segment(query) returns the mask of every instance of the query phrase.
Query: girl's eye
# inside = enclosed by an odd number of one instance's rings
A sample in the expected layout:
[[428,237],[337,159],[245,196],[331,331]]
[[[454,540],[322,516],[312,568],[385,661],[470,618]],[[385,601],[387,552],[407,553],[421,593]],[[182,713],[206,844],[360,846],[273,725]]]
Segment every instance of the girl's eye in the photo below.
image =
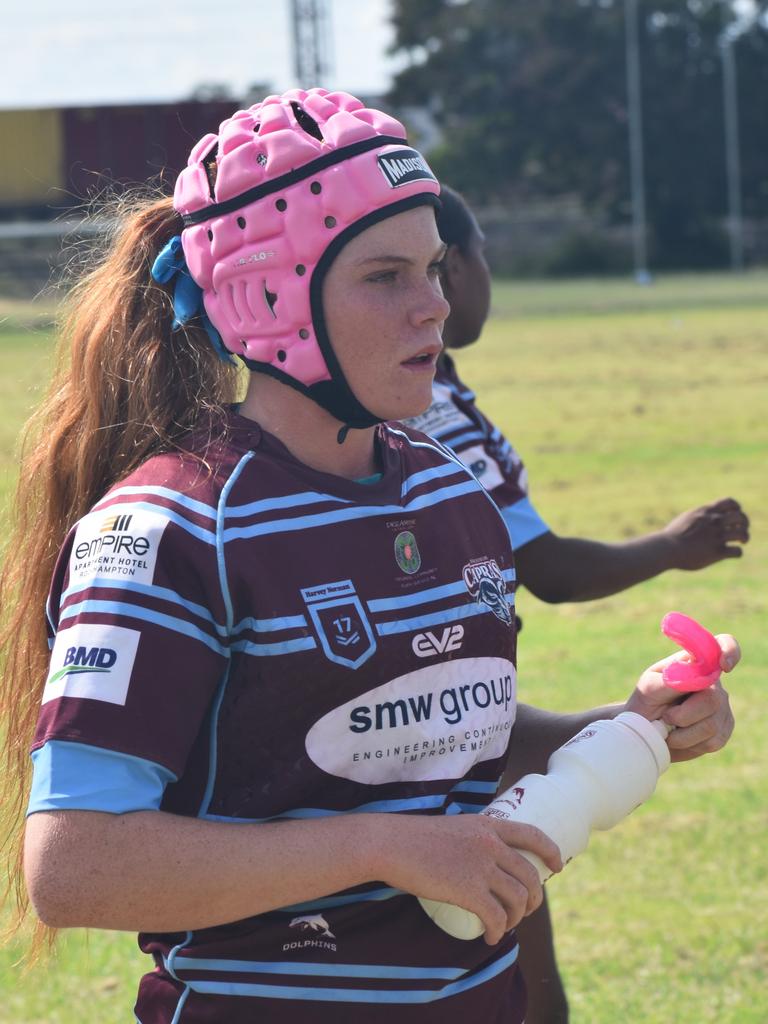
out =
[[444,260],[440,260],[433,263],[429,265],[428,270],[428,274],[432,277],[439,276],[442,272],[444,264]]
[[371,283],[385,283],[394,281],[398,273],[394,270],[388,270],[386,271],[382,271],[369,276],[366,280]]

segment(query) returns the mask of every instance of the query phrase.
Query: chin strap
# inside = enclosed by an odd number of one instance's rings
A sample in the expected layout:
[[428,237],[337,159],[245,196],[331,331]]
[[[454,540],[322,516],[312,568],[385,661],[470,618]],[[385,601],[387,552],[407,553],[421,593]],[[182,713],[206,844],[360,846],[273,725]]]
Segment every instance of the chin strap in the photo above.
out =
[[344,424],[338,432],[337,437],[337,442],[339,445],[343,444],[351,428],[349,424]]

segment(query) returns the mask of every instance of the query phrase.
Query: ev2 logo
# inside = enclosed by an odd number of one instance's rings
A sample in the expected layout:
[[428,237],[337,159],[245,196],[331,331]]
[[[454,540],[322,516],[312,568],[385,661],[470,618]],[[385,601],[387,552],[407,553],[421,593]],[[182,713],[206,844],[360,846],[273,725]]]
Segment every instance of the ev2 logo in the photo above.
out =
[[464,628],[460,623],[443,629],[438,637],[430,631],[415,635],[412,641],[412,649],[418,658],[426,658],[460,649],[464,635]]

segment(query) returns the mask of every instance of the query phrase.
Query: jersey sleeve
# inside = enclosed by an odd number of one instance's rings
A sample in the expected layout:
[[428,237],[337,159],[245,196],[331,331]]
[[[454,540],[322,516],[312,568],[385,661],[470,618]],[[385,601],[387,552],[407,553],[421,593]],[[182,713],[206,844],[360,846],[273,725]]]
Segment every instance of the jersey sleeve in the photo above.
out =
[[525,496],[508,505],[500,506],[500,511],[508,530],[513,550],[518,550],[531,541],[544,534],[550,532],[550,528],[540,516],[529,498]]
[[475,476],[495,502],[505,521],[513,548],[518,549],[550,530],[531,502],[528,491],[528,474],[521,456],[501,432],[477,407],[475,395],[459,378],[452,361],[448,360],[446,373],[433,384],[433,401],[428,411],[416,420],[406,421],[412,426],[436,438],[453,450],[461,461]]
[[34,772],[30,811],[68,808],[119,812],[159,807],[165,787],[182,776],[191,749],[203,726],[228,669],[227,615],[217,556],[215,508],[169,491],[162,495],[123,495],[119,490],[78,523],[62,549],[47,605],[52,641],[51,660],[32,749]]

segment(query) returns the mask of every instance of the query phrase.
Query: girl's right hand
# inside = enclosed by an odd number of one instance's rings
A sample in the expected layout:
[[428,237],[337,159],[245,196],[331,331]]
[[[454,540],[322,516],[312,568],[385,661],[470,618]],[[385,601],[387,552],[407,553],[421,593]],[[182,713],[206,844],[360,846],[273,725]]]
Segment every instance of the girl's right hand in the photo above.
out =
[[485,942],[494,945],[524,917],[535,911],[542,902],[543,894],[537,871],[517,849],[532,851],[556,873],[563,867],[558,846],[536,827],[526,824],[500,821],[484,815],[464,814],[455,816],[377,815],[375,846],[377,853],[377,876],[390,885],[419,897],[446,902],[473,912],[481,919],[485,929]]

